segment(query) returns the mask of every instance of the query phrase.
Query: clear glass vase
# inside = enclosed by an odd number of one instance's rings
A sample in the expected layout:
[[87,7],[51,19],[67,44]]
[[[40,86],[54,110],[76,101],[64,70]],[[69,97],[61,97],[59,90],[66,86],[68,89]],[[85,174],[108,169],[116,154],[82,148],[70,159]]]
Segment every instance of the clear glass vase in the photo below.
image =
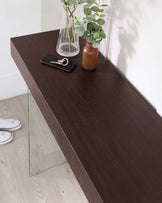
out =
[[74,20],[74,13],[76,12],[76,8],[71,6],[64,6],[64,11],[66,12],[63,12],[64,14],[62,21],[62,25],[60,30],[59,33],[58,41],[57,43],[56,50],[59,55],[66,57],[71,57],[76,55],[80,52],[79,41],[79,37],[75,34],[74,29],[75,29]]

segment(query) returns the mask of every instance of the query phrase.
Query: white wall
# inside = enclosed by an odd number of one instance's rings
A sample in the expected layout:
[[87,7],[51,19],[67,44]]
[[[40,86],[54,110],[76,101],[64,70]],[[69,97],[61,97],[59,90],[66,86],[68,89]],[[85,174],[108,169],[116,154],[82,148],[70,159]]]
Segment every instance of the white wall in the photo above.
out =
[[42,0],[41,21],[41,27],[42,31],[46,31],[50,30],[59,29],[61,25],[62,18],[62,14],[63,10],[62,3],[61,4],[60,0]]
[[4,99],[21,94],[25,93],[27,89],[25,83],[20,74],[16,66],[11,57],[10,52],[10,38],[15,36],[24,35],[37,32],[40,32],[41,24],[41,0],[1,0],[0,3],[0,100]]
[[162,116],[162,62],[161,58],[162,48],[162,1],[158,0],[145,0],[141,1],[135,0],[130,1],[128,0],[112,0],[111,3],[109,16],[110,14],[112,21],[112,27],[107,26],[107,31],[108,37],[106,46],[104,52],[109,58],[120,70],[133,84],[158,111]]

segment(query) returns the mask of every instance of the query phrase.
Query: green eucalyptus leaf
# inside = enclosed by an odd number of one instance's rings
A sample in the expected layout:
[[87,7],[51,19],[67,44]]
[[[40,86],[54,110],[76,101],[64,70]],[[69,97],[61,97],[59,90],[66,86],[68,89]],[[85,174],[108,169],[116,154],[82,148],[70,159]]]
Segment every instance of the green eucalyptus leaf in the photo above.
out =
[[77,20],[75,24],[78,25],[82,24]]
[[99,29],[99,27],[95,22],[91,22],[89,23],[88,24],[87,29],[91,30],[91,32],[94,32]]
[[95,12],[97,12],[101,9],[98,8],[100,7],[95,6],[91,7],[91,10]]
[[101,36],[103,40],[104,39],[106,38],[106,34],[104,33],[103,32]]
[[85,31],[86,29],[87,31],[87,24],[88,24],[86,20],[81,23],[81,24]]
[[100,44],[100,42],[95,42],[91,45],[95,48],[99,48],[98,47]]
[[94,40],[92,35],[87,37],[86,36],[86,41],[90,43],[92,43]]
[[91,15],[91,9],[89,8],[84,8],[84,14],[87,15]]
[[103,12],[105,10],[103,9],[99,9],[98,13],[99,12]]
[[83,37],[85,38],[89,36],[90,34],[89,30],[85,30]]
[[67,0],[66,3],[66,5],[70,6],[71,5],[76,5],[77,4],[77,0]]
[[86,0],[79,0],[78,3],[78,4],[82,4],[86,2]]
[[93,15],[99,16],[101,16],[97,13],[96,13]]
[[94,15],[93,13],[91,16],[90,14],[91,21],[95,21],[96,17],[95,13]]
[[100,38],[100,33],[94,33],[93,37],[96,38],[94,39]]
[[101,14],[100,17],[105,17],[105,14]]
[[100,18],[98,20],[97,18],[97,23],[100,25],[104,25],[105,24],[105,20]]
[[93,20],[90,15],[86,20],[87,23],[93,22]]
[[95,29],[96,30],[100,29],[99,28],[99,26],[94,22],[91,23],[92,25]]
[[87,3],[90,4],[95,2],[97,0],[86,0]]
[[84,29],[81,25],[80,27],[76,27],[75,30],[75,34],[81,37],[82,36],[84,35]]
[[101,37],[97,39],[96,38],[95,42],[99,42],[103,39]]

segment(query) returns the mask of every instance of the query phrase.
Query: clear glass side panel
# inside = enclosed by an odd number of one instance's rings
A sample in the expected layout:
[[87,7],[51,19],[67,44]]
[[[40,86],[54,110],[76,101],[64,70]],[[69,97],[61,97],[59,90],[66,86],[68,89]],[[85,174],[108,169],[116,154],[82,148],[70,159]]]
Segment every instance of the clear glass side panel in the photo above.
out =
[[34,99],[31,93],[29,91],[28,93],[28,99],[29,119],[29,171],[30,175],[34,175],[39,173],[52,167],[62,164],[66,162],[66,160],[51,131],[48,125]]

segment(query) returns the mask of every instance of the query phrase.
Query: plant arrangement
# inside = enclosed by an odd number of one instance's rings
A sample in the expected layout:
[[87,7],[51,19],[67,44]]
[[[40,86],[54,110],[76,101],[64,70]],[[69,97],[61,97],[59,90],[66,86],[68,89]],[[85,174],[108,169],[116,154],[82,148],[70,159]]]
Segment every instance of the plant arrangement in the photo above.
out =
[[[103,29],[103,25],[105,24],[104,16],[105,17],[104,11],[104,7],[108,5],[97,3],[97,0],[59,0],[63,3],[63,7],[65,11],[66,19],[66,23],[60,31],[57,45],[56,49],[58,54],[69,57],[74,56],[78,54],[80,50],[79,45],[79,37],[85,38],[88,43],[92,44],[93,47],[96,48],[98,47],[100,43],[106,36]],[[77,8],[77,6],[83,4],[83,16],[76,16],[75,12]]]
[[82,0],[81,3],[84,3],[83,7],[84,17],[78,16],[80,17],[74,17],[75,19],[75,23],[77,26],[75,29],[75,33],[80,37],[85,38],[88,43],[93,44],[91,45],[95,48],[97,48],[102,40],[102,39],[106,38],[106,36],[103,29],[103,25],[105,24],[104,16],[105,18],[104,9],[107,5],[105,4],[101,4],[96,2],[96,0]]
[[66,30],[65,29],[65,33],[63,37],[64,37],[63,41],[68,43],[69,52],[71,52],[74,45],[77,46],[77,42],[75,32],[75,25],[74,18],[75,20],[74,14],[78,5],[84,3],[84,1],[82,0],[61,0],[62,4],[63,2],[63,7],[65,11],[66,15],[66,25],[64,25]]

